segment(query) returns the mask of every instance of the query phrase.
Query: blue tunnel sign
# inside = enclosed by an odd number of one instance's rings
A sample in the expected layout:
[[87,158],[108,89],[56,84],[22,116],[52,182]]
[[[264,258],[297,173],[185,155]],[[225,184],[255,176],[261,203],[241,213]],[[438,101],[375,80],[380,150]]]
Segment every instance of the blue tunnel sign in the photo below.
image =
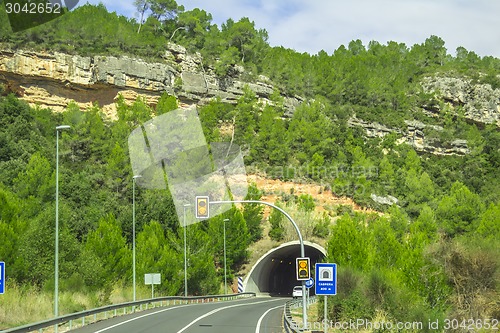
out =
[[317,263],[315,266],[315,275],[316,279],[315,292],[316,295],[337,295],[337,279],[336,264],[330,263]]

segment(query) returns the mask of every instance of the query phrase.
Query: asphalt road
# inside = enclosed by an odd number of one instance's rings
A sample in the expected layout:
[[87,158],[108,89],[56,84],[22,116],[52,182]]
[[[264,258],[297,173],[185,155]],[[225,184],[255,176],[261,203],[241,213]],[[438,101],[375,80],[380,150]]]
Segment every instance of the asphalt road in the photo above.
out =
[[72,331],[76,333],[236,333],[282,333],[282,324],[283,306],[287,299],[283,298],[271,298],[253,298],[242,300],[222,302],[174,306],[154,309],[103,321]]

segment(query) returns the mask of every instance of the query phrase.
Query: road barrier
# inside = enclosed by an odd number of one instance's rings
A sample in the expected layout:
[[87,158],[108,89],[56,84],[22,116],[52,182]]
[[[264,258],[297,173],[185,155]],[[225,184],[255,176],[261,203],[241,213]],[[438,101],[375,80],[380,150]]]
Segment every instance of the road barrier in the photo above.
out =
[[[158,306],[164,306],[199,303],[214,302],[224,300],[232,300],[240,298],[255,297],[257,294],[250,292],[236,294],[224,295],[194,296],[183,297],[181,296],[174,296],[160,297],[132,302],[111,305],[98,308],[61,316],[47,320],[35,323],[0,331],[0,333],[14,333],[43,332],[43,329],[55,326],[55,325],[62,326],[68,324],[68,330],[73,329],[73,320],[81,319],[82,326],[98,321],[97,315],[104,313],[104,318],[100,318],[99,320],[107,319],[115,316],[128,314],[143,310],[144,304],[146,310]],[[85,322],[87,317],[90,317],[90,321]],[[111,311],[111,316],[107,316]]]
[[[284,309],[283,322],[283,326],[286,333],[299,333],[304,331],[303,326],[293,320],[293,317],[291,313],[291,308],[300,308],[302,305],[302,301],[294,299],[285,303]],[[308,302],[307,300],[308,305],[315,303],[317,300],[316,296],[308,297]]]
[[299,329],[299,325],[293,320],[290,310],[291,305],[295,305],[300,302],[296,300],[293,300],[286,302],[284,307],[283,324],[286,333],[296,333],[301,332],[303,331]]

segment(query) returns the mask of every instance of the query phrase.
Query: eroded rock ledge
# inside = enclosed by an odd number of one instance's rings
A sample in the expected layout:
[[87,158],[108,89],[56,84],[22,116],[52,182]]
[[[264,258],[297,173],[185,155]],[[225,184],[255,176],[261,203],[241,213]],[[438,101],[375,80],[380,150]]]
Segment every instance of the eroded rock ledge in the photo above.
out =
[[348,125],[352,127],[359,127],[363,128],[367,137],[375,137],[382,138],[389,134],[394,133],[398,134],[398,140],[396,141],[398,144],[405,143],[413,147],[416,151],[438,155],[458,155],[462,156],[471,153],[466,140],[456,139],[449,142],[441,142],[438,140],[426,137],[424,133],[424,129],[429,128],[437,132],[443,131],[442,127],[434,125],[427,125],[421,122],[415,120],[411,121],[405,121],[406,129],[391,128],[374,122],[368,122],[352,116],[348,121]]
[[[248,83],[240,79],[241,72],[235,71],[237,75],[220,79],[210,71],[202,70],[202,60],[199,54],[190,55],[179,45],[169,44],[164,56],[165,62],[147,62],[140,59],[127,57],[101,56],[86,57],[59,53],[43,53],[19,50],[15,51],[0,50],[0,82],[4,84],[12,91],[32,105],[51,108],[61,112],[72,100],[84,109],[97,102],[111,118],[115,117],[115,101],[119,94],[123,95],[127,101],[131,102],[142,95],[150,105],[155,105],[162,94],[166,92],[177,97],[186,104],[203,103],[218,96],[224,102],[235,103],[243,93],[244,86],[248,86],[265,103],[270,103],[269,98],[275,89],[263,76],[256,82]],[[292,113],[294,108],[302,101],[300,97],[283,96],[287,113]]]

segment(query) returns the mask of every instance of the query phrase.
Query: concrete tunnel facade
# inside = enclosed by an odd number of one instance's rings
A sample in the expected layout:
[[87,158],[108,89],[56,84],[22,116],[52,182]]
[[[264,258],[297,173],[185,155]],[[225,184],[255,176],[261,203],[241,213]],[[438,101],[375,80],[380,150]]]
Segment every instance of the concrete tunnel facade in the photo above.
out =
[[[293,241],[282,244],[278,247],[272,249],[263,255],[252,268],[244,280],[243,285],[245,292],[254,292],[257,294],[268,294],[272,296],[291,296],[292,290],[294,286],[301,285],[301,282],[296,280],[296,258],[300,256],[300,241]],[[313,270],[315,262],[321,262],[326,255],[326,251],[322,246],[310,242],[304,241],[305,256],[310,258],[311,270]],[[312,287],[311,291],[315,290]]]

